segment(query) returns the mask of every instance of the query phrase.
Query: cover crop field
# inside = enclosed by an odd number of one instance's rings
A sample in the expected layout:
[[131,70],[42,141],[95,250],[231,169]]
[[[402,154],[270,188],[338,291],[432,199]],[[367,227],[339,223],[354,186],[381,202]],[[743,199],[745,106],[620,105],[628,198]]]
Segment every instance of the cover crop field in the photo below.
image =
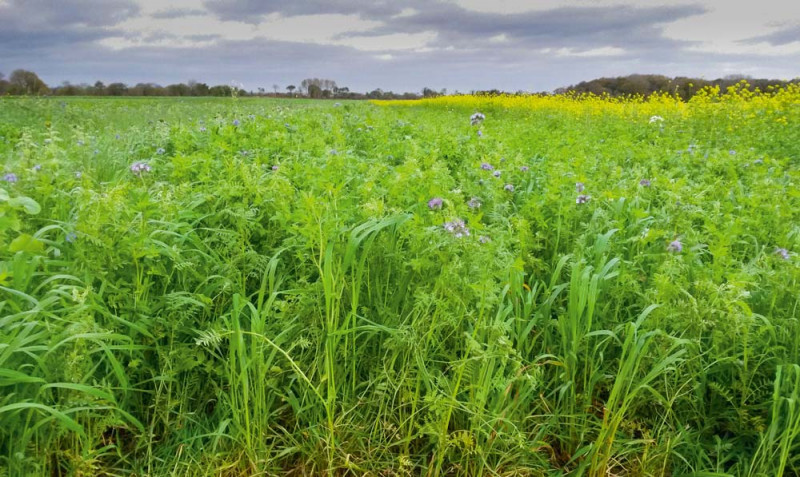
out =
[[177,475],[290,475],[766,476],[800,475],[800,87],[760,95],[737,89],[723,95],[701,94],[687,103],[664,96],[643,100],[555,97],[445,97],[413,102],[383,103],[247,99],[0,99],[0,476]]

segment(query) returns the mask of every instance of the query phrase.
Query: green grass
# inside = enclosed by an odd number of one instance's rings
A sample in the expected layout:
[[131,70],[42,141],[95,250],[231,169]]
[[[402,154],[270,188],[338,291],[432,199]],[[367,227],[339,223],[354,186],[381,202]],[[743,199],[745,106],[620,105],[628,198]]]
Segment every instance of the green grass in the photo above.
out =
[[[558,109],[488,108],[480,138],[468,119],[475,110],[449,106],[382,107],[373,104],[239,99],[27,99],[0,99],[0,174],[15,173],[19,181],[0,185],[0,475],[475,475],[787,476],[800,474],[800,261],[800,109],[795,101],[745,116],[740,102],[723,103],[653,123],[643,114],[584,114]],[[464,219],[471,235],[458,238],[442,226],[453,219]],[[590,201],[577,205],[576,181],[584,183]],[[137,161],[146,161],[153,170],[136,176],[129,169]],[[432,197],[443,198],[442,210],[428,209]],[[667,249],[677,237],[684,247],[678,254]],[[788,248],[788,261],[774,252]],[[498,179],[482,163],[502,172]]]

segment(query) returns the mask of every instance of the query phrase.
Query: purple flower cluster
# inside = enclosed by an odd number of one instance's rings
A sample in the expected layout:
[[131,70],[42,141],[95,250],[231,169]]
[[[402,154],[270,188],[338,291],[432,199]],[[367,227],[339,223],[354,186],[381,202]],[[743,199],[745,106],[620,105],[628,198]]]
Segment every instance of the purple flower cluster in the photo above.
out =
[[674,253],[679,253],[682,251],[683,247],[682,243],[677,239],[676,239],[669,243],[667,247],[667,251]]
[[454,219],[453,221],[447,222],[443,225],[444,229],[452,234],[454,237],[459,238],[470,235],[469,229],[466,226],[465,221],[458,219]]
[[514,190],[514,186],[511,184],[506,184],[503,189],[509,192],[513,192]]
[[130,169],[133,174],[140,177],[143,173],[151,171],[151,166],[144,162],[137,162],[131,165]]
[[158,154],[161,155],[165,153],[165,149],[160,147],[156,150],[157,155]]
[[775,250],[775,254],[779,255],[783,260],[788,260],[790,259],[790,255],[789,251],[785,248],[778,248]]
[[577,193],[579,193],[579,194],[583,192],[585,188],[584,184],[581,182],[577,182],[575,185]]
[[8,173],[3,176],[3,180],[9,183],[15,183],[19,180],[18,179],[17,175],[13,173]]
[[489,243],[490,242],[490,238],[486,236],[480,236],[479,238],[479,242],[483,244]]
[[428,205],[429,209],[434,210],[438,210],[442,208],[443,203],[443,199],[438,197],[434,197],[436,198],[433,198],[428,201]]
[[493,174],[494,177],[500,177],[501,175],[501,171],[497,170],[499,171],[495,171]]
[[527,172],[529,169],[529,167],[527,166],[521,166],[520,170],[523,172]]
[[480,208],[481,204],[480,200],[476,197],[472,197],[467,203],[468,207],[469,207],[473,209]]
[[651,181],[648,179],[641,179],[639,183],[640,186],[645,187],[650,187],[651,185]]
[[588,202],[591,198],[591,196],[583,194],[576,196],[576,204],[584,204]]
[[232,126],[238,127],[240,125],[240,121],[238,119],[234,119],[232,123],[234,125]]
[[40,171],[42,168],[41,164],[36,164],[35,166],[34,164],[33,170],[36,172]]
[[489,171],[494,169],[492,165],[488,163],[485,162],[481,164],[481,169]]
[[273,165],[272,168],[273,171],[277,171],[279,170],[279,166],[277,165]]
[[483,113],[477,112],[470,117],[470,120],[472,126],[477,125],[481,123],[485,120],[485,116]]

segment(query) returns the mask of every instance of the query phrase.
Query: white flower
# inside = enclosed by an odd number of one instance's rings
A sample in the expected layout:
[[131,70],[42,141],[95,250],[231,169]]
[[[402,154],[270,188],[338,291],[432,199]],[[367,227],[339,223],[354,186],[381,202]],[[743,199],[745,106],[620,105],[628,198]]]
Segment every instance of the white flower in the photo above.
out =
[[664,121],[664,118],[660,116],[656,115],[655,115],[650,118],[649,123],[662,122]]

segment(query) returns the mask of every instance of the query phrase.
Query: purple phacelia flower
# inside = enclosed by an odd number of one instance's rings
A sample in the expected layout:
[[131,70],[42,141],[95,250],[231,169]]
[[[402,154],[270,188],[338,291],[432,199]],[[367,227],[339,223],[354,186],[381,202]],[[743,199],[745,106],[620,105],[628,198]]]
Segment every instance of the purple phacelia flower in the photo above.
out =
[[75,242],[77,238],[77,234],[74,232],[70,232],[68,233],[67,233],[65,238],[68,243],[73,243]]
[[775,250],[775,254],[779,255],[783,260],[788,260],[790,259],[790,255],[789,251],[785,248],[778,248]]
[[119,140],[121,138],[120,134],[116,134],[115,137],[115,139]]
[[736,153],[736,151],[734,150],[730,150],[729,153],[731,155],[735,155]]
[[494,169],[492,165],[488,163],[485,162],[481,164],[481,169],[489,171]]
[[501,175],[501,171],[495,171],[493,174],[494,177],[499,178]]
[[485,120],[485,116],[483,113],[477,112],[470,117],[470,120],[472,126],[477,125],[481,123]]
[[75,173],[75,177],[78,179],[82,178],[82,172],[78,171],[76,172]]
[[157,155],[158,154],[161,155],[165,153],[165,149],[160,147],[156,150]]
[[234,119],[232,123],[235,127],[238,127],[240,125],[240,121],[238,119]]
[[582,193],[584,191],[585,187],[583,183],[581,182],[577,182],[575,185],[576,190],[578,193]]
[[279,166],[277,165],[273,165],[272,168],[273,171],[277,171],[279,170]]
[[199,131],[202,132],[206,132],[207,130],[208,129],[204,126],[203,126],[199,128]]
[[676,239],[669,243],[667,247],[667,251],[675,253],[679,253],[682,251],[683,247],[682,243],[677,239]]
[[470,235],[468,228],[466,226],[464,221],[459,219],[454,220],[443,224],[444,229],[452,234],[454,237],[459,238]]
[[651,185],[651,181],[648,179],[642,179],[639,181],[639,185],[643,187],[650,187]]
[[442,208],[443,203],[443,199],[441,198],[436,197],[434,198],[433,198],[428,201],[428,205],[429,209],[433,210],[437,210]]
[[41,164],[36,164],[35,166],[34,164],[33,170],[37,172],[41,170],[42,168]]
[[477,136],[480,137],[484,136],[483,135],[482,131],[480,130],[477,131]]
[[137,176],[141,176],[143,172],[144,173],[151,171],[151,166],[144,162],[136,162],[130,166],[130,169],[133,174]]
[[479,199],[475,197],[472,197],[467,203],[468,207],[475,209],[475,208],[479,208],[481,207],[481,203]]
[[513,192],[514,190],[514,185],[510,184],[506,184],[503,189],[509,192]]
[[763,164],[763,159],[759,158],[754,161],[754,164],[759,165]]
[[582,194],[576,197],[576,204],[584,204],[588,202],[590,200],[591,196]]
[[479,242],[483,244],[489,243],[491,241],[489,237],[485,236],[480,236],[479,238]]
[[3,181],[10,183],[15,183],[19,180],[18,179],[17,175],[13,173],[6,173],[3,177]]
[[78,140],[77,143],[78,146],[84,146],[84,144],[85,144],[83,140]]
[[529,169],[529,167],[527,166],[521,166],[520,169],[522,172],[527,172]]

